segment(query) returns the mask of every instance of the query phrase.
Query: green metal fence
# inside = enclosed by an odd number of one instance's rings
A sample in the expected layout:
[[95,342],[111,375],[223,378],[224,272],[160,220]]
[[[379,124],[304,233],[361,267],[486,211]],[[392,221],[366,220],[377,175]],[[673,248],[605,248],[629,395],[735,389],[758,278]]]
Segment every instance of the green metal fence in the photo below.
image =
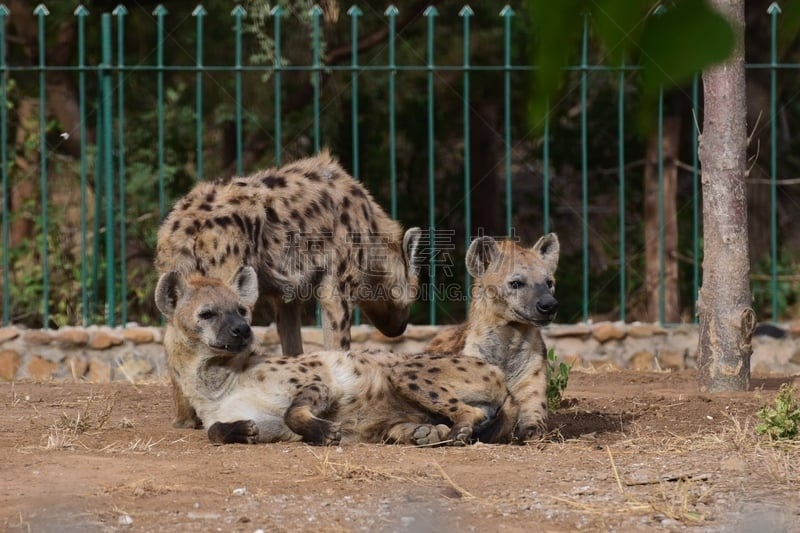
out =
[[[525,122],[525,112],[512,99],[512,84],[524,83],[534,67],[513,60],[514,30],[518,17],[510,6],[503,7],[492,21],[481,20],[483,26],[496,24],[503,51],[495,64],[477,64],[472,60],[471,32],[475,14],[468,5],[460,9],[462,57],[461,64],[439,64],[436,57],[437,9],[429,6],[422,15],[426,46],[419,64],[398,64],[396,20],[400,11],[391,5],[380,15],[387,28],[385,64],[361,64],[358,45],[362,12],[356,5],[349,9],[351,51],[349,64],[324,65],[319,5],[309,10],[311,63],[286,65],[282,61],[282,30],[287,16],[279,6],[271,10],[274,63],[253,65],[243,58],[243,22],[248,15],[242,6],[233,7],[228,23],[233,29],[228,45],[233,51],[232,64],[205,64],[207,12],[201,4],[191,12],[195,25],[195,63],[179,65],[165,63],[167,16],[189,17],[187,13],[172,15],[161,4],[151,13],[156,30],[155,53],[126,65],[125,40],[127,10],[122,6],[101,15],[99,42],[87,42],[87,8],[76,8],[78,50],[75,66],[50,66],[45,63],[47,7],[40,5],[33,11],[38,23],[38,65],[7,63],[8,9],[0,4],[0,102],[9,101],[9,81],[21,74],[39,77],[39,180],[41,209],[38,223],[41,270],[41,324],[51,325],[51,273],[48,166],[53,156],[48,146],[46,76],[56,70],[69,72],[76,79],[80,112],[80,271],[80,316],[84,325],[98,321],[96,309],[103,309],[98,320],[113,326],[142,318],[128,315],[129,286],[133,283],[125,266],[127,233],[134,221],[126,219],[126,102],[129,76],[142,74],[156,78],[156,122],[151,126],[157,157],[155,191],[158,215],[162,218],[171,201],[166,189],[165,112],[168,74],[180,72],[196,74],[195,170],[197,179],[204,179],[204,75],[232,77],[234,85],[234,117],[237,174],[255,170],[243,167],[244,115],[242,92],[244,74],[267,73],[274,88],[274,160],[279,165],[283,159],[283,76],[289,72],[306,72],[312,79],[311,134],[313,151],[331,141],[323,138],[320,107],[323,71],[349,77],[352,174],[359,179],[363,132],[359,125],[360,78],[367,74],[387,78],[386,126],[390,143],[386,161],[390,195],[380,199],[394,218],[398,216],[395,96],[403,90],[403,75],[418,73],[425,76],[426,110],[418,119],[426,124],[426,139],[418,139],[417,151],[427,157],[425,185],[420,184],[421,197],[427,191],[427,218],[405,222],[430,228],[430,246],[436,246],[435,232],[442,229],[437,212],[436,109],[435,87],[444,75],[460,78],[460,87],[453,87],[453,98],[461,99],[463,139],[470,139],[471,82],[476,74],[495,73],[501,81],[502,109],[504,224],[510,234],[514,233],[512,149],[527,140],[514,137],[514,125]],[[591,21],[585,17],[580,62],[567,68],[576,74],[579,114],[580,238],[580,308],[568,312],[566,319],[589,320],[592,297],[600,289],[590,284],[590,182],[597,179],[589,153],[589,118],[588,91],[594,74],[617,77],[616,113],[617,159],[618,234],[616,251],[619,319],[626,320],[630,253],[626,213],[630,156],[623,141],[630,130],[627,76],[639,68],[634,65],[614,66],[590,63],[589,49]],[[777,317],[778,270],[777,181],[777,73],[782,70],[800,70],[800,65],[777,63],[775,26],[781,11],[772,8],[768,16],[772,17],[772,62],[748,65],[748,69],[767,69],[771,75],[771,97],[769,106],[771,215],[769,287],[773,317]],[[7,106],[0,106],[0,164],[2,172],[2,241],[3,325],[12,321],[10,273],[14,251],[10,243],[9,131]],[[692,295],[698,294],[701,250],[697,131],[693,129],[691,156],[691,213]],[[543,232],[560,229],[551,225],[551,186],[552,127],[559,113],[555,110],[546,119],[540,139]],[[463,142],[463,197],[460,201],[466,228],[471,228],[472,183],[470,142]],[[429,293],[426,320],[437,324],[440,301],[435,293]],[[662,230],[659,238],[661,307],[658,319],[663,322],[664,246]],[[698,77],[691,86],[691,104],[695,117],[701,114]],[[437,286],[436,249],[430,251],[429,285]],[[88,63],[87,49],[99,45],[100,62]],[[659,194],[658,215],[660,229],[664,226],[663,194]],[[661,139],[664,113],[662,97],[659,101],[658,134]],[[96,124],[96,143],[87,141],[87,124]],[[663,187],[663,159],[659,142],[659,188]],[[91,189],[94,193],[93,217],[87,218]],[[461,280],[469,293],[469,276]],[[467,244],[472,235],[465,231]]]

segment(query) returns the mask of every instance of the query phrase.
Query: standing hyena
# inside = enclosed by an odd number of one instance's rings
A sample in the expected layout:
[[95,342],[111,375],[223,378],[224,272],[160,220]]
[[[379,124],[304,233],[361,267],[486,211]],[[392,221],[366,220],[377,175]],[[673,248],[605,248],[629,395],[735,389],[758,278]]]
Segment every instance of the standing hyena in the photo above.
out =
[[529,250],[509,241],[498,242],[490,237],[482,237],[474,240],[466,255],[466,267],[474,279],[473,298],[466,323],[440,332],[426,348],[426,352],[437,353],[462,354],[480,358],[501,368],[505,375],[506,384],[520,406],[519,427],[515,433],[522,441],[546,430],[547,412],[547,380],[546,347],[539,329],[554,320],[558,305],[554,295],[555,284],[554,277],[559,255],[559,242],[554,232],[544,236]]
[[[352,307],[357,304],[379,331],[392,338],[404,333],[413,299],[417,292],[417,270],[415,256],[421,231],[413,227],[404,234],[400,225],[387,216],[362,185],[346,173],[326,150],[319,155],[245,177],[234,177],[228,181],[202,182],[176,203],[161,225],[158,234],[156,266],[159,273],[174,271],[186,274],[195,273],[224,280],[231,279],[242,265],[253,266],[257,272],[260,291],[273,305],[284,355],[295,355],[303,352],[300,331],[302,302],[318,297],[323,312],[324,342],[326,349],[349,349]],[[197,426],[198,421],[179,389],[172,355],[167,349],[167,362],[172,380],[177,413],[174,423],[176,427]]]
[[250,326],[251,308],[257,299],[258,285],[254,269],[242,266],[227,284],[215,278],[169,272],[160,277],[154,299],[170,325],[164,344],[171,351],[179,383],[206,428],[212,443],[246,443],[302,440],[313,444],[336,444],[340,442],[387,442],[433,444],[445,440],[461,446],[476,438],[488,443],[509,440],[517,419],[518,407],[505,384],[503,371],[477,358],[336,351],[267,358],[256,351]]

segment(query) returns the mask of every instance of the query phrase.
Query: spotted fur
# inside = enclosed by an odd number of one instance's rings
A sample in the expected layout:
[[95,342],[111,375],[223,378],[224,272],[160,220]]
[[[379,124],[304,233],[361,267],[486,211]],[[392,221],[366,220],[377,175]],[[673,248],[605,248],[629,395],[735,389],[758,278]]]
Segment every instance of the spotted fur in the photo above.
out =
[[[196,273],[227,281],[244,265],[253,266],[257,272],[260,292],[273,306],[284,356],[303,352],[300,332],[302,302],[317,298],[321,303],[325,349],[349,349],[352,311],[357,305],[376,327],[387,336],[394,337],[404,332],[418,285],[415,258],[421,231],[416,227],[403,232],[401,226],[384,212],[361,184],[346,173],[326,150],[318,155],[244,177],[235,177],[226,181],[200,183],[176,203],[161,225],[158,234],[156,265],[158,272]],[[196,425],[191,408],[175,386],[176,414],[175,425],[181,427]],[[167,352],[168,368],[173,368],[173,356]]]
[[502,369],[508,388],[520,406],[519,424],[514,437],[523,441],[545,431],[547,419],[547,380],[546,347],[539,329],[551,322],[555,316],[558,304],[554,296],[555,286],[554,275],[559,257],[559,241],[553,232],[541,238],[530,250],[511,242],[498,242],[490,237],[482,237],[473,241],[467,253],[466,261],[468,270],[474,279],[474,295],[466,324],[442,330],[426,347],[426,352],[444,354],[461,354],[482,359]]
[[210,440],[215,443],[297,441],[326,445],[353,442],[392,442],[422,445],[446,441],[460,446],[478,438],[485,443],[510,440],[519,409],[505,384],[502,370],[480,359],[437,355],[404,355],[375,352],[330,351],[292,356],[266,357],[253,347],[249,312],[259,293],[253,267],[240,267],[228,284],[196,274],[187,277],[174,271],[161,276],[156,288],[156,303],[170,324],[164,343],[172,352],[176,380],[207,430]]

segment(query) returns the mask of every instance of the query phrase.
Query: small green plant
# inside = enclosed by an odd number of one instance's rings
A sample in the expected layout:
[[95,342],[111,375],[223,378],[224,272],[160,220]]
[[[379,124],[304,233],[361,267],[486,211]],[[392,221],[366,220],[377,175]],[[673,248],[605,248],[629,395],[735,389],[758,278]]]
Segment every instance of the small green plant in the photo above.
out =
[[557,359],[554,348],[550,348],[547,353],[548,384],[546,393],[547,395],[548,408],[554,410],[561,406],[562,399],[562,392],[566,389],[572,365],[568,365],[563,362],[557,363]]
[[771,440],[783,440],[796,438],[800,429],[800,405],[793,395],[794,391],[790,385],[785,383],[781,387],[776,397],[774,407],[766,405],[756,414],[761,421],[756,427],[757,433],[768,435]]

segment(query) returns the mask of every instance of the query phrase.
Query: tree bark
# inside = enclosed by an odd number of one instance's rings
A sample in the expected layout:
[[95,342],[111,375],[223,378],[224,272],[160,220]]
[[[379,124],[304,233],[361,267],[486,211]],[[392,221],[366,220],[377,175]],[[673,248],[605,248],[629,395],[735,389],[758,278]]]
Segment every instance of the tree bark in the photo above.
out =
[[[676,323],[680,321],[680,311],[678,275],[677,168],[680,139],[681,120],[678,115],[664,118],[662,143],[663,171],[663,191],[659,191],[658,182],[658,139],[656,134],[652,135],[647,148],[647,164],[645,168],[644,206],[645,228],[645,258],[646,262],[645,283],[647,302],[648,321],[660,321],[660,304],[659,275],[661,268],[659,244],[659,233],[663,231],[664,255],[664,311],[663,322],[668,323]],[[664,227],[660,228],[658,212],[659,193],[663,194]]]
[[703,72],[704,96],[704,119],[699,154],[702,167],[704,257],[702,285],[698,300],[700,327],[698,354],[698,387],[703,392],[748,390],[750,374],[751,339],[755,325],[755,315],[750,305],[747,199],[745,177],[747,143],[744,58],[744,0],[712,0],[711,4],[732,24],[735,34],[735,48],[727,62],[710,68]]

